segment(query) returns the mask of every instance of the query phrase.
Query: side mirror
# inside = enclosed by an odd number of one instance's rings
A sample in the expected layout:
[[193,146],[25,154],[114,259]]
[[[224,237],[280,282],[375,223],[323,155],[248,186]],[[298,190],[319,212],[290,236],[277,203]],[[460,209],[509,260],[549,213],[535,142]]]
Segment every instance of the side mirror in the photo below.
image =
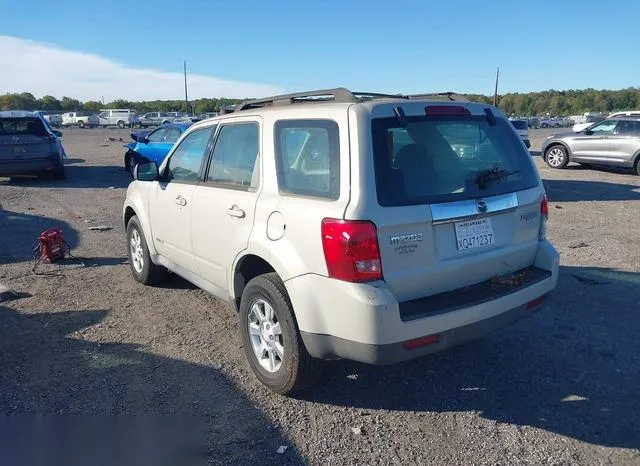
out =
[[143,137],[138,138],[138,142],[145,144],[148,144],[149,142],[149,141],[148,137],[145,136],[141,136]]
[[140,181],[153,181],[157,180],[159,176],[157,164],[153,163],[141,163],[143,164],[138,164],[134,167],[133,174],[134,179]]
[[57,136],[57,137],[61,137],[63,136],[62,132],[57,130],[53,130],[53,134]]

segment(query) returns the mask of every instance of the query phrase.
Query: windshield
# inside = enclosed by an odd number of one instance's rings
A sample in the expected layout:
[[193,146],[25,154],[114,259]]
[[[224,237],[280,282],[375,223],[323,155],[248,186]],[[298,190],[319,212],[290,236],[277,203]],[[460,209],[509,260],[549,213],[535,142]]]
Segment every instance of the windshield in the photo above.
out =
[[23,135],[48,136],[48,133],[42,121],[38,118],[4,118],[0,120],[0,136],[5,135]]
[[395,206],[454,201],[503,194],[537,186],[538,179],[529,156],[506,119],[498,118],[494,126],[490,125],[486,117],[459,116],[411,117],[405,126],[400,125],[396,118],[372,119],[374,163],[378,201],[383,206]]

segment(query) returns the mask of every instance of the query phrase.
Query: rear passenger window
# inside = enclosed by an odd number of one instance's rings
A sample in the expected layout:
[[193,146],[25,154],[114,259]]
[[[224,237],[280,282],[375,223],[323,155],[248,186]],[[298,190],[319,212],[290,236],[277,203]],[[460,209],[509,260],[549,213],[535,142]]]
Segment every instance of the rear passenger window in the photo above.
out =
[[174,127],[166,129],[166,133],[164,138],[164,142],[171,143],[173,143],[177,141],[181,134],[179,129]]
[[339,132],[337,123],[330,120],[283,120],[276,123],[275,128],[275,135],[277,174],[280,192],[306,196],[325,198],[336,200],[339,196],[340,169]]
[[221,127],[216,142],[207,181],[220,185],[224,188],[247,190],[251,187],[257,187],[259,180],[259,167],[256,163],[259,151],[259,126],[253,122],[244,124],[234,124]]

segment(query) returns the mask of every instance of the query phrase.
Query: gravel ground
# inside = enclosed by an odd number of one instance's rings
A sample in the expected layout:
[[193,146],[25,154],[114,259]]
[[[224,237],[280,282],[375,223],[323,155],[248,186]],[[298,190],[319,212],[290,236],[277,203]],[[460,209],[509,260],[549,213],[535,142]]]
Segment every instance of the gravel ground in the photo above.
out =
[[[65,130],[64,142],[70,157],[65,182],[0,179],[0,200],[6,212],[0,224],[0,279],[23,296],[0,307],[0,414],[89,414],[72,418],[109,426],[109,420],[125,420],[120,433],[131,427],[131,419],[146,419],[151,425],[167,427],[151,439],[145,458],[163,457],[167,450],[182,455],[176,464],[329,464],[640,464],[640,318],[640,178],[624,172],[584,169],[579,166],[556,172],[536,158],[550,198],[551,216],[549,235],[562,253],[561,278],[548,308],[528,319],[481,340],[419,360],[382,368],[341,361],[328,363],[323,383],[294,399],[271,394],[256,381],[244,359],[234,311],[175,276],[161,287],[149,288],[138,285],[130,276],[120,215],[129,178],[121,168],[124,142],[104,141],[108,137],[128,139],[128,130]],[[32,246],[40,230],[61,225],[78,261],[40,266],[38,276],[31,274]],[[531,132],[534,150],[549,131],[536,130]],[[107,442],[89,450],[116,453],[104,445],[122,445]],[[186,435],[185,424],[206,436]],[[109,231],[89,231],[88,226],[111,226]],[[283,454],[275,453],[279,446],[289,447]],[[48,446],[59,454],[62,447]]]

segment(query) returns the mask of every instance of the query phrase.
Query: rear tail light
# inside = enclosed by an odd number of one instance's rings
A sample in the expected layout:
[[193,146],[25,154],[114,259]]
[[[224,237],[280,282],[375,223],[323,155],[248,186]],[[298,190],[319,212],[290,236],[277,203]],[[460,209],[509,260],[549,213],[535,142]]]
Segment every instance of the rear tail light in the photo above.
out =
[[382,279],[381,261],[377,237],[377,231],[375,225],[369,221],[353,221],[325,218],[322,222],[321,229],[324,254],[329,276],[336,279],[352,282],[364,282]]
[[546,297],[547,296],[543,295],[527,303],[526,308],[528,310],[536,308],[540,306],[544,301]]
[[429,116],[444,115],[449,115],[470,116],[471,112],[463,106],[447,105],[433,105],[425,107],[425,115]]
[[539,236],[540,241],[546,240],[547,234],[547,224],[549,215],[548,200],[545,194],[540,204],[541,218]]

